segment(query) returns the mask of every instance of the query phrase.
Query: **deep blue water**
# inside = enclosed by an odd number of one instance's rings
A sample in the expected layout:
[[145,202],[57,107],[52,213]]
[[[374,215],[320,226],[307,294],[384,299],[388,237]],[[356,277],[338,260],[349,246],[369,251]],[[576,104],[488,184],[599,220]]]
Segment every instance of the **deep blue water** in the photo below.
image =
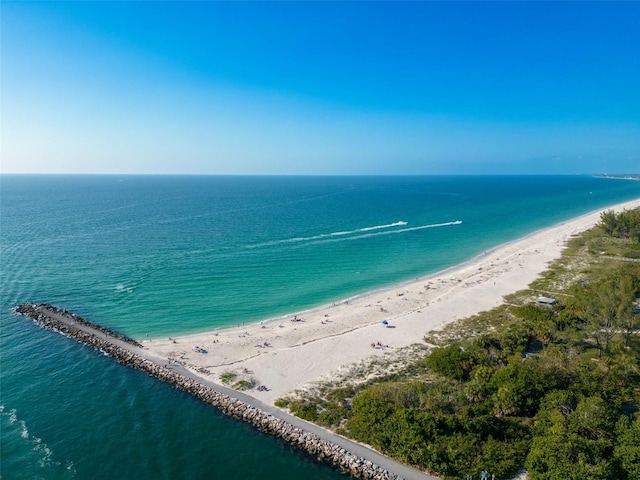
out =
[[12,314],[11,307],[24,302],[50,302],[134,337],[175,335],[288,314],[433,272],[461,262],[489,248],[594,209],[640,197],[640,182],[577,176],[542,177],[316,177],[66,176],[4,176],[0,176],[1,299],[0,312],[1,391],[1,478],[135,478],[139,479],[178,478],[339,478],[338,473],[316,464],[274,439],[261,434],[245,424],[228,419],[201,402]]

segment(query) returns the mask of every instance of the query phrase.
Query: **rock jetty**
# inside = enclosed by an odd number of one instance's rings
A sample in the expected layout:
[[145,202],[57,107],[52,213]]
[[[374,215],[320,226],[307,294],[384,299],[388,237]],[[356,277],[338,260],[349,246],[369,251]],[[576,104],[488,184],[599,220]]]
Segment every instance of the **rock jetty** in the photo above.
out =
[[[344,448],[301,429],[258,408],[225,394],[173,370],[144,357],[134,351],[139,348],[142,353],[142,345],[130,338],[86,320],[65,310],[46,304],[24,304],[15,308],[16,312],[31,319],[40,326],[63,334],[81,343],[94,348],[113,358],[121,364],[140,370],[212,405],[231,417],[248,422],[261,431],[275,436],[315,457],[320,461],[334,465],[344,473],[356,478],[372,480],[402,480],[399,476],[388,471],[366,459],[352,454]],[[128,348],[120,345],[115,340],[127,344]]]

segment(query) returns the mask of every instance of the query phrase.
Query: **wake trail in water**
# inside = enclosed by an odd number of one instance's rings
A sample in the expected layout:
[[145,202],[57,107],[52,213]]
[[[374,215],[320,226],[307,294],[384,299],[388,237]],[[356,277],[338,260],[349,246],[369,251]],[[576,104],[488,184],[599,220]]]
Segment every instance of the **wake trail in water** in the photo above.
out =
[[354,236],[338,240],[330,239],[326,240],[326,242],[345,240],[354,240],[379,236],[396,234],[409,232],[422,230],[426,229],[442,227],[462,224],[462,221],[456,219],[456,221],[425,225],[400,229],[372,233]]
[[254,245],[247,246],[247,248],[256,248],[281,244],[306,242],[339,236],[345,236],[367,231],[390,228],[407,225],[407,222],[403,221],[399,221],[390,224],[378,225],[356,229],[355,230],[341,231],[320,234],[307,237],[296,237],[285,239],[270,241]]
[[454,225],[459,225],[463,221],[457,220],[455,221],[404,228],[398,229],[394,227],[400,227],[408,225],[408,222],[400,221],[389,224],[371,226],[347,231],[341,231],[321,234],[305,237],[295,237],[287,239],[276,240],[248,246],[246,248],[256,248],[295,243],[307,243],[311,244],[326,243],[347,240],[353,240],[373,237],[377,236],[395,234]]

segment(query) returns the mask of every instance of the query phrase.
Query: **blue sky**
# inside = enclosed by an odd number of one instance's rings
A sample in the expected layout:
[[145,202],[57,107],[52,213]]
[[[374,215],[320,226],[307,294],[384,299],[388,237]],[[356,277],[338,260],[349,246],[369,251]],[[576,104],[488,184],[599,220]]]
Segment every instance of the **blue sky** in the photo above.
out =
[[506,2],[370,2],[1,2],[1,172],[8,173],[315,174],[423,174],[638,173],[640,167],[640,2]]

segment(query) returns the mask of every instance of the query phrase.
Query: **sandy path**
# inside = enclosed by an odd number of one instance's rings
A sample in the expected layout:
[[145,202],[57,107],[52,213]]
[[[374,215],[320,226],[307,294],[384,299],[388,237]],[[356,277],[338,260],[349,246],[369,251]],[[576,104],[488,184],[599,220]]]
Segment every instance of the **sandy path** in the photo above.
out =
[[[602,211],[613,209],[617,211],[640,207],[640,199],[593,212],[532,234],[519,240],[503,245],[468,262],[423,279],[381,291],[372,292],[354,299],[303,313],[297,318],[267,321],[242,327],[184,336],[173,339],[155,339],[143,342],[150,355],[163,359],[174,358],[195,370],[208,371],[204,378],[218,382],[222,373],[231,371],[245,377],[251,377],[269,390],[250,390],[246,393],[268,403],[309,382],[329,374],[340,367],[383,354],[387,351],[420,342],[427,332],[450,322],[491,308],[501,303],[504,295],[526,288],[554,259],[558,258],[568,239],[598,223]],[[206,353],[193,352],[193,345],[201,347]],[[379,342],[389,348],[371,348]],[[381,324],[385,320],[394,328],[386,328]]]

